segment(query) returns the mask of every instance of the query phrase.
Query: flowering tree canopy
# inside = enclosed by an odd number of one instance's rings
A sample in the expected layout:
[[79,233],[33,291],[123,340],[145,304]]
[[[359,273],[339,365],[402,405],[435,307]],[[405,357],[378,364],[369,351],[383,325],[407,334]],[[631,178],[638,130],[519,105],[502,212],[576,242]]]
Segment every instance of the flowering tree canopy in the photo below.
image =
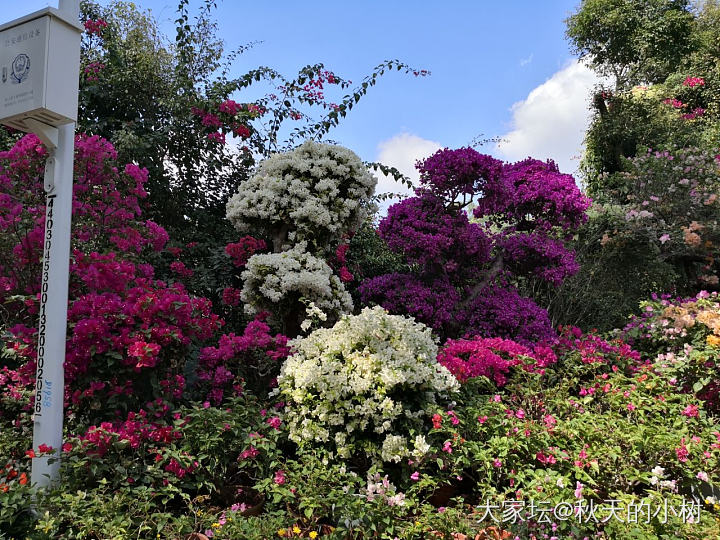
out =
[[[297,334],[303,328],[309,328],[310,321],[303,316],[305,309],[301,306],[312,303],[311,311],[319,310],[318,317],[332,324],[340,314],[352,311],[352,300],[341,282],[352,278],[344,265],[346,246],[342,239],[353,233],[373,209],[370,199],[374,192],[376,181],[356,154],[345,148],[308,141],[291,152],[273,155],[260,164],[256,173],[227,204],[227,217],[240,232],[252,233],[270,239],[274,254],[255,254],[248,259],[246,269],[242,275],[244,286],[241,296],[249,313],[269,311],[275,320],[282,322],[284,332]],[[334,262],[340,275],[336,276],[327,261]]]
[[[446,336],[459,335],[464,327],[468,334],[514,336],[522,341],[551,338],[552,332],[547,314],[531,300],[520,296],[515,287],[518,279],[531,274],[555,285],[578,270],[572,253],[564,243],[584,220],[589,201],[579,191],[572,176],[560,173],[555,163],[530,159],[514,164],[506,164],[467,147],[456,150],[442,149],[417,165],[421,175],[421,185],[416,191],[416,195],[391,207],[379,227],[380,234],[392,250],[402,254],[415,271],[411,273],[378,276],[363,283],[360,288],[362,300],[379,303],[391,311],[410,314]],[[476,203],[471,216],[466,212],[471,203]]]
[[313,253],[332,252],[344,233],[358,226],[366,216],[369,209],[369,200],[374,192],[376,181],[358,157],[350,150],[340,147],[308,141],[292,152],[275,154],[260,164],[257,171],[227,203],[227,217],[240,232],[246,232],[271,238],[275,253],[282,251],[301,241],[307,242],[309,251]]

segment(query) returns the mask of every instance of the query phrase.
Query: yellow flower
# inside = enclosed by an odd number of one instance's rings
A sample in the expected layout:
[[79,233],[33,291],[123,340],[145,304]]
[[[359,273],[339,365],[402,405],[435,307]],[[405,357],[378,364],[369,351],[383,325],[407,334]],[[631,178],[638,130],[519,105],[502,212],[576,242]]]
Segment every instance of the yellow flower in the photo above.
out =
[[714,347],[720,346],[720,337],[713,335],[707,335],[706,340],[707,344]]
[[212,528],[219,528],[221,527],[220,523],[216,522],[211,525]]
[[317,538],[318,534],[316,531],[311,531],[309,534],[309,538],[312,539],[313,539]]
[[287,531],[283,528],[282,528],[278,530],[277,533],[280,537],[284,537]]
[[292,530],[294,534],[299,534],[301,533],[301,529],[296,525],[294,525]]

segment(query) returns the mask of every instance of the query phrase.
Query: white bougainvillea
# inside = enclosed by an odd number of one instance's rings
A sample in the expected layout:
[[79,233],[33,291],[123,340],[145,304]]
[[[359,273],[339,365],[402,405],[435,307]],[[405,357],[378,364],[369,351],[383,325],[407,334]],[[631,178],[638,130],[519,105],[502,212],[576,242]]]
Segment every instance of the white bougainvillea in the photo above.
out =
[[306,252],[304,242],[294,248],[281,253],[259,254],[253,255],[248,261],[242,276],[244,283],[241,295],[247,313],[253,315],[263,311],[274,313],[285,313],[302,301],[313,304],[313,314],[321,313],[326,320],[335,321],[342,314],[351,312],[353,308],[352,298],[339,279],[325,261]]
[[294,352],[283,364],[276,391],[287,404],[286,419],[291,439],[301,445],[317,443],[337,457],[344,458],[360,453],[374,460],[396,462],[410,456],[420,457],[429,451],[429,446],[422,435],[430,428],[428,418],[436,410],[438,398],[458,390],[458,383],[448,370],[436,362],[437,346],[429,328],[406,317],[390,315],[380,307],[365,309],[357,316],[345,316],[330,329],[319,329],[304,338],[292,342]]
[[377,180],[367,169],[358,156],[347,148],[308,141],[293,151],[274,155],[261,163],[253,176],[241,185],[240,191],[230,199],[227,205],[227,216],[239,232],[271,237],[275,252],[286,249],[297,242],[306,241],[309,245],[309,252],[318,253],[328,247],[332,250],[342,235],[357,227],[371,209],[369,202],[373,194]]

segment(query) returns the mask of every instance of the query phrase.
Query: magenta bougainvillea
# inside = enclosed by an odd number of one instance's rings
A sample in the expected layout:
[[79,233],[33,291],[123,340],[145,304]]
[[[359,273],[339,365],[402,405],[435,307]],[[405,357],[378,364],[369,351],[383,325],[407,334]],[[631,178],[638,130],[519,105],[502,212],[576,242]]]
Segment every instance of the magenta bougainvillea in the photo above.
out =
[[242,335],[228,334],[221,336],[217,347],[206,347],[201,350],[199,357],[198,377],[207,393],[207,398],[214,404],[219,404],[225,396],[241,394],[246,386],[259,394],[267,392],[279,372],[283,360],[288,356],[290,351],[287,337],[280,334],[273,336],[268,325],[259,319],[248,324]]
[[517,365],[528,371],[542,373],[545,367],[556,362],[557,358],[550,347],[542,345],[537,345],[532,348],[524,346],[513,341],[500,338],[475,338],[471,339],[449,340],[438,354],[438,361],[447,368],[460,382],[464,382],[473,377],[484,376],[490,379],[498,386],[505,386],[511,368]]
[[[132,164],[118,168],[114,147],[104,139],[82,135],[76,138],[72,247],[65,375],[65,401],[68,408],[89,421],[116,421],[156,398],[174,403],[190,394],[217,402],[241,390],[243,379],[239,363],[259,355],[280,358],[285,354],[285,337],[271,337],[264,323],[252,323],[242,337],[223,336],[219,356],[211,361],[209,353],[193,368],[193,351],[216,336],[223,324],[208,299],[191,295],[182,282],[194,272],[179,259],[170,264],[169,280],[158,279],[151,262],[155,252],[166,250],[175,257],[183,250],[165,247],[169,239],[163,227],[142,218],[141,202],[146,196],[147,171]],[[45,221],[45,198],[41,179],[47,151],[35,136],[25,136],[9,151],[0,153],[0,301],[6,308],[0,313],[6,363],[0,371],[0,395],[19,401],[28,396],[35,378],[40,269]],[[248,236],[227,248],[237,265],[265,244]],[[233,354],[225,354],[222,344],[231,342]],[[223,296],[230,303],[236,303],[236,296],[229,292]]]
[[364,302],[378,303],[392,312],[408,314],[431,326],[445,337],[473,335],[513,337],[522,342],[555,339],[547,313],[530,299],[522,297],[515,286],[519,278],[532,277],[556,284],[579,270],[573,254],[564,244],[586,218],[589,200],[581,194],[571,175],[561,174],[554,163],[530,159],[514,164],[507,164],[469,148],[441,150],[418,164],[422,182],[414,196],[392,206],[379,226],[379,233],[392,250],[403,255],[415,272],[408,274],[382,275],[366,281],[359,288]]

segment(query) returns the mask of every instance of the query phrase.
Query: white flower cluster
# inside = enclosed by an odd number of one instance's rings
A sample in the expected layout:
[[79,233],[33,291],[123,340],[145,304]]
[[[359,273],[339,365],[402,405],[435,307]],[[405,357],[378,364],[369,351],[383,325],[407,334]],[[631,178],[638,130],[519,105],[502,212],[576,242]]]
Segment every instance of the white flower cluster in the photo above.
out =
[[339,279],[325,261],[306,252],[304,242],[292,249],[281,253],[255,254],[249,259],[242,275],[244,283],[241,295],[247,313],[252,315],[264,310],[276,313],[289,309],[298,303],[301,298],[311,303],[314,309],[326,319],[329,315],[334,321],[342,314],[351,312],[353,308],[352,298]]
[[436,362],[437,347],[429,328],[406,317],[390,315],[381,307],[364,309],[359,315],[343,317],[333,328],[316,330],[307,337],[292,342],[294,353],[282,366],[276,393],[281,395],[287,404],[285,416],[291,439],[299,444],[319,443],[326,447],[334,445],[337,456],[347,458],[359,451],[374,460],[397,461],[409,455],[420,457],[431,449],[422,435],[416,436],[413,442],[408,442],[408,435],[429,428],[423,420],[432,411],[438,397],[459,390],[459,384],[446,368]]
[[657,466],[650,471],[653,475],[650,479],[651,485],[656,486],[661,490],[666,489],[675,492],[677,489],[675,480],[665,480],[665,469],[659,466]]
[[403,506],[405,503],[405,494],[397,491],[397,488],[388,480],[388,476],[381,477],[378,472],[373,476],[368,475],[368,483],[364,495],[367,501],[371,502],[377,499],[384,502],[389,506]]
[[276,240],[278,231],[284,231],[289,244],[284,246],[275,245],[276,252],[295,242],[307,241],[317,248],[323,247],[329,239],[336,238],[359,225],[365,218],[370,207],[369,201],[374,192],[377,180],[368,170],[356,154],[346,148],[308,141],[293,151],[272,156],[260,164],[254,176],[242,184],[239,192],[230,199],[227,205],[227,216],[239,232],[264,235]]
[[300,325],[303,332],[307,332],[315,323],[318,327],[327,321],[327,314],[320,309],[314,302],[309,302],[306,306],[306,317]]

